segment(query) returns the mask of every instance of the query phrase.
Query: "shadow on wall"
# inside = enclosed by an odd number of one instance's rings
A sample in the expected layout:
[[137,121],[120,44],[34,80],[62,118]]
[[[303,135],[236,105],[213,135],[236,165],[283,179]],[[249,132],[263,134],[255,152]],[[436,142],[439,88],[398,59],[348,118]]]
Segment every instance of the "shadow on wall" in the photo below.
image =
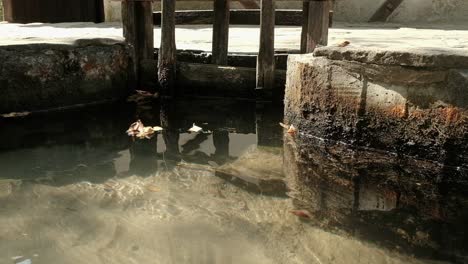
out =
[[[394,23],[417,23],[440,22],[453,23],[457,24],[467,21],[468,5],[468,1],[462,0],[435,0],[431,1],[425,0],[412,0],[410,1],[403,1],[401,5],[394,11],[387,21]],[[373,14],[386,0],[335,0],[334,18],[338,21],[349,22],[367,22]]]

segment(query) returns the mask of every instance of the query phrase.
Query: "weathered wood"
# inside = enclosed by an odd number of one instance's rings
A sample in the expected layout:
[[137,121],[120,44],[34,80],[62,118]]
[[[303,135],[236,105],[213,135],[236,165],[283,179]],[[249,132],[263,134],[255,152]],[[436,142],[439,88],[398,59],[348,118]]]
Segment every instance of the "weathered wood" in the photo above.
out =
[[213,29],[212,52],[212,63],[220,65],[227,65],[228,51],[229,25],[229,21],[230,13],[229,8],[230,0],[214,0],[214,18]]
[[328,36],[329,18],[330,8],[331,6],[330,1],[326,0],[327,1],[313,1],[309,2],[308,22],[307,29],[307,40],[305,52],[308,53],[312,52],[318,45],[322,45],[326,46],[328,43]]
[[[212,10],[178,10],[175,15],[176,25],[186,25],[191,24],[195,25],[200,24],[213,24],[214,18],[213,20],[214,15]],[[230,10],[230,16],[229,21],[230,25],[260,25],[260,10]],[[302,10],[275,10],[275,25],[297,26],[301,26],[304,20]],[[161,19],[161,12],[153,12],[153,17],[154,25],[160,25]],[[330,26],[332,22],[332,11],[330,11]]]
[[158,63],[158,80],[161,86],[163,93],[170,95],[175,95],[175,91],[174,87],[176,75],[176,54],[175,31],[175,0],[161,0],[162,17],[161,22],[161,45],[159,50]]
[[122,11],[123,33],[125,40],[128,45],[133,63],[133,77],[136,81],[138,85],[141,75],[141,61],[149,59],[153,59],[154,44],[152,13],[152,6],[151,2],[144,2],[122,1]]
[[369,22],[386,22],[389,17],[397,8],[403,1],[404,0],[386,0],[377,10],[372,16],[369,20]]
[[307,38],[309,14],[309,2],[303,2],[302,15],[302,24],[301,39],[301,43],[300,52],[302,53],[306,53],[307,49]]
[[[211,53],[207,52],[184,50],[177,50],[176,56],[177,62],[197,63],[204,64],[211,64],[212,58]],[[239,67],[249,67],[255,69],[256,65],[257,55],[255,54],[240,54],[230,54],[228,57],[228,66]],[[290,53],[275,53],[275,70],[286,70],[287,58]],[[155,70],[151,69],[157,69],[157,61],[148,60],[143,63],[146,74],[154,75]],[[155,49],[155,55],[157,58],[158,50],[159,49]]]
[[244,8],[251,9],[257,9],[261,7],[258,4],[256,0],[238,0],[238,1]]
[[136,48],[135,44],[137,43],[136,31],[135,8],[136,3],[132,1],[122,1],[122,6],[121,10],[122,14],[123,34],[125,41],[129,48],[130,57],[131,57],[133,61],[132,66],[133,66],[132,73],[132,79],[136,81],[138,74],[138,63],[136,60],[137,56],[136,55]]
[[259,53],[257,59],[257,66],[256,87],[266,89],[273,89],[274,87],[275,72],[274,49],[274,39],[275,17],[275,0],[261,0],[261,9],[260,36],[260,46]]
[[[216,96],[254,99],[256,94],[252,87],[254,87],[256,82],[256,70],[252,68],[219,66],[211,64],[199,64],[178,62],[178,69],[177,85],[185,95],[206,96]],[[286,70],[275,70],[275,90],[284,90],[286,74]]]

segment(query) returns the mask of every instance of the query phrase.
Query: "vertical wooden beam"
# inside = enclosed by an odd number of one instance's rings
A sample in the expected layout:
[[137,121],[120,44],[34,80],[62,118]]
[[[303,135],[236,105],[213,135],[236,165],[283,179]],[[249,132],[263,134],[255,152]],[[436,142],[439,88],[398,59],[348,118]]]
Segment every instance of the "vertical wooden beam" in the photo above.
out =
[[152,13],[152,5],[150,1],[122,1],[122,12],[123,32],[125,40],[130,50],[130,54],[133,61],[133,74],[137,85],[140,79],[141,67],[141,61],[144,60],[153,58],[154,48],[154,44]]
[[158,60],[158,80],[162,88],[162,92],[168,95],[175,95],[175,91],[176,65],[176,54],[175,31],[175,0],[161,0],[161,42]]
[[212,52],[212,63],[219,65],[227,65],[228,51],[229,26],[230,10],[230,0],[214,0],[214,16],[213,29]]
[[257,62],[256,87],[266,89],[274,89],[275,62],[274,57],[274,39],[275,17],[275,0],[261,0],[260,20],[260,42],[259,53],[257,58]]
[[138,71],[138,63],[136,53],[137,50],[136,47],[137,40],[136,35],[136,31],[135,8],[135,2],[131,1],[122,1],[122,11],[123,34],[126,43],[129,49],[130,56],[132,60],[132,79],[137,81]]
[[303,1],[302,14],[302,24],[301,39],[301,43],[300,52],[302,53],[306,53],[307,49],[307,39],[308,29],[309,9],[309,1]]
[[308,21],[307,26],[307,41],[305,51],[307,53],[313,52],[317,45],[321,45],[326,46],[328,42],[329,16],[331,5],[329,0],[324,0],[320,1],[318,0],[314,0],[309,3]]

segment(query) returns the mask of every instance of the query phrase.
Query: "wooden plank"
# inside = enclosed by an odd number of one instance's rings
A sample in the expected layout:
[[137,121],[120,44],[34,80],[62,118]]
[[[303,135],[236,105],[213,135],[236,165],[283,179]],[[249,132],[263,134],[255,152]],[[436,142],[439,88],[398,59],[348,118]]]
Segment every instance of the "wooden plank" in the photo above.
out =
[[229,0],[215,0],[214,5],[214,17],[213,30],[212,53],[212,63],[219,65],[227,65],[228,53],[229,24],[229,19],[230,15],[229,8]]
[[301,43],[300,52],[302,53],[306,53],[307,49],[307,41],[308,29],[309,9],[309,2],[303,2],[302,15],[302,24],[301,39]]
[[128,45],[133,64],[133,76],[134,85],[138,85],[141,74],[141,61],[149,59],[153,59],[154,44],[152,13],[152,6],[151,2],[122,1],[122,12],[123,32],[125,40]]
[[138,56],[140,60],[153,59],[154,57],[154,30],[152,18],[152,2],[138,2],[135,11],[136,11],[137,25],[138,50]]
[[258,4],[256,0],[238,0],[238,1],[244,8],[249,9],[258,9],[261,7]]
[[4,20],[10,22],[14,21],[13,14],[11,6],[11,1],[13,0],[8,0],[4,1],[2,0],[3,2],[3,8],[4,16]]
[[135,11],[135,7],[136,3],[132,1],[122,1],[122,6],[121,10],[122,14],[123,36],[128,47],[130,56],[133,60],[132,65],[132,79],[136,79],[138,75],[138,63],[134,60],[137,58],[136,54],[136,50],[135,43],[137,42],[136,35],[136,28]]
[[274,39],[275,17],[275,0],[261,0],[261,9],[260,36],[260,46],[259,53],[257,59],[257,66],[256,87],[266,89],[273,89],[274,87],[275,62],[274,59]]
[[369,20],[369,22],[386,22],[389,17],[397,8],[403,1],[404,0],[386,0],[377,10]]
[[167,95],[175,95],[175,89],[174,89],[176,73],[176,54],[175,31],[175,1],[171,0],[161,0],[162,19],[161,22],[161,45],[159,50],[158,63],[158,80],[162,88],[162,92]]
[[[178,10],[176,13],[176,24],[213,24],[214,19],[214,14],[212,10]],[[230,10],[230,14],[229,21],[230,25],[260,25],[260,10]],[[275,13],[275,24],[279,25],[301,26],[303,19],[301,10],[277,10]],[[161,17],[161,12],[154,12],[154,25],[160,25]]]
[[328,42],[328,36],[329,18],[330,8],[331,6],[330,1],[311,1],[309,4],[308,20],[307,29],[307,41],[305,51],[307,53],[313,52],[314,49],[319,45],[327,46]]

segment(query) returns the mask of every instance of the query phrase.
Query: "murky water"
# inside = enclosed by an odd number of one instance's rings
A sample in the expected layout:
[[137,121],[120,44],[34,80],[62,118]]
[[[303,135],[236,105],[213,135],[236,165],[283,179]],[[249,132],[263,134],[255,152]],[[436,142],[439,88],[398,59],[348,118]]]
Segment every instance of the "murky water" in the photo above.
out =
[[[364,232],[365,228],[349,228],[380,220],[376,218],[357,217],[365,222],[355,223],[342,222],[351,211],[384,212],[389,215],[401,215],[391,195],[382,195],[381,189],[361,188],[360,205],[348,205],[347,197],[357,192],[343,189],[344,184],[331,179],[318,185],[287,172],[284,176],[283,169],[294,169],[289,159],[283,167],[283,154],[292,150],[283,149],[283,130],[277,124],[282,119],[281,107],[229,101],[186,101],[171,105],[117,105],[57,114],[52,114],[0,121],[0,263],[426,263],[444,259],[445,255],[425,254],[402,250],[406,245],[399,240]],[[132,141],[124,132],[137,117],[146,124],[164,126],[164,132],[149,140]],[[320,170],[335,173],[330,164],[347,162],[339,159],[318,160],[319,156],[312,155],[303,170],[315,175]],[[388,217],[384,223],[394,223],[393,229],[408,233],[408,227],[425,243],[422,247],[435,248],[427,232],[411,225],[402,228],[400,219]],[[313,197],[314,190],[328,190],[322,202],[342,207],[327,206],[327,213],[317,209],[317,202],[302,198]],[[457,248],[465,242],[456,240],[456,250],[447,250],[446,260],[462,262],[467,250]],[[290,210],[307,209],[311,211],[313,219],[297,217]],[[186,133],[193,123],[203,127],[207,133]],[[441,228],[457,228],[461,227],[450,222]],[[380,202],[377,209],[372,201],[378,198]],[[308,188],[297,188],[299,182]],[[464,215],[454,217],[462,222]],[[386,234],[384,228],[376,233]],[[311,160],[320,161],[318,167]],[[465,235],[465,229],[457,231]]]

